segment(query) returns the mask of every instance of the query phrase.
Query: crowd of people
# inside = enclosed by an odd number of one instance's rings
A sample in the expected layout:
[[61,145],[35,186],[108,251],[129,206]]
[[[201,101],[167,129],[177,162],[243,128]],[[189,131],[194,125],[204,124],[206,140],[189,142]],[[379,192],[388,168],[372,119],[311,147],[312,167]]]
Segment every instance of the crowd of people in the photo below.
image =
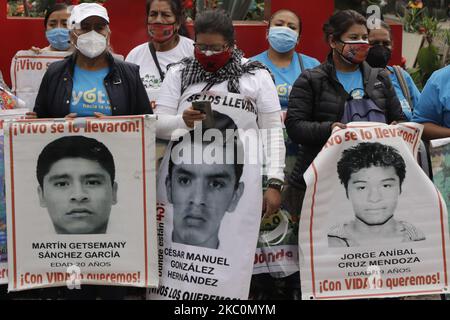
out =
[[[406,121],[423,123],[425,140],[450,137],[450,66],[433,73],[421,94],[407,72],[401,68],[389,64],[394,44],[391,30],[388,24],[381,21],[381,28],[369,30],[365,17],[352,10],[338,11],[323,26],[324,38],[330,50],[326,60],[321,63],[315,58],[297,52],[303,29],[301,17],[289,9],[278,10],[270,18],[267,31],[268,50],[247,59],[236,45],[234,28],[231,19],[222,11],[207,11],[200,14],[194,22],[194,36],[191,40],[186,31],[182,3],[178,0],[147,0],[146,9],[149,41],[134,48],[123,61],[114,56],[110,45],[111,34],[108,13],[102,5],[85,3],[69,9],[65,4],[59,4],[47,11],[44,23],[49,46],[43,49],[32,47],[35,52],[65,51],[69,54],[65,59],[50,65],[42,81],[35,104],[28,114],[28,118],[66,118],[158,114],[156,137],[162,141],[172,140],[178,129],[193,130],[207,115],[193,107],[188,98],[197,92],[212,91],[243,95],[255,102],[256,116],[251,125],[259,129],[271,129],[265,145],[275,145],[278,149],[272,150],[281,161],[269,165],[264,190],[253,190],[254,196],[262,201],[262,215],[273,215],[281,208],[299,218],[306,187],[303,175],[331,135],[335,127],[346,128],[347,123],[354,121],[372,121],[393,124]],[[272,279],[269,274],[254,276],[251,293],[252,299],[268,299],[273,298],[300,299],[300,278],[298,272],[283,279]],[[206,247],[218,246],[217,241],[203,240],[201,236],[189,240],[180,233],[174,235],[174,241]],[[180,199],[175,197],[176,181],[171,177],[168,183],[174,208]],[[235,189],[230,188],[230,201],[239,196],[239,177]],[[86,92],[94,92],[95,99],[86,99]],[[368,115],[362,118],[355,110],[362,110]],[[114,298],[123,297],[125,293],[120,290]],[[411,5],[419,5],[422,1],[414,1]]]

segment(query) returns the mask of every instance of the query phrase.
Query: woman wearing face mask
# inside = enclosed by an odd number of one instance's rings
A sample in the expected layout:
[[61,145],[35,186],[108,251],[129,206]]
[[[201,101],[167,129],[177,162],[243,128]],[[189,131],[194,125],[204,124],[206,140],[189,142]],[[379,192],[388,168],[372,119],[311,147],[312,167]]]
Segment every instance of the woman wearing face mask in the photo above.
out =
[[420,97],[420,92],[409,74],[399,66],[388,66],[388,64],[392,54],[392,34],[390,26],[383,21],[378,21],[381,28],[369,30],[369,43],[371,46],[366,61],[374,68],[385,68],[389,75],[396,92],[404,113],[408,120],[411,120],[413,110],[418,104]]
[[110,32],[109,25],[109,19],[106,9],[100,5],[93,3],[83,3],[73,8],[69,21],[70,36],[71,42],[76,50],[72,55],[63,60],[51,64],[44,76],[39,90],[34,109],[35,114],[40,118],[82,117],[107,115],[111,116],[142,114],[152,114],[149,101],[139,76],[138,66],[115,59],[109,51]]
[[304,69],[311,69],[321,64],[317,59],[296,52],[296,47],[300,41],[302,29],[302,23],[300,17],[290,10],[282,9],[273,14],[269,21],[269,27],[267,37],[269,44],[269,49],[250,59],[259,61],[266,65],[271,71],[275,78],[281,105],[283,110],[287,110],[289,96],[292,85]]
[[46,32],[46,37],[50,45],[46,47],[41,49],[36,47],[33,47],[30,49],[37,53],[41,53],[47,51],[67,51],[71,49],[70,43],[69,32],[67,25],[67,21],[70,16],[67,5],[63,3],[58,3],[51,8],[47,10],[45,16],[44,20],[44,24]]
[[158,93],[169,64],[177,62],[186,57],[192,57],[194,53],[193,41],[179,34],[184,26],[184,17],[182,1],[178,0],[148,0],[146,5],[147,19],[147,25],[149,37],[149,42],[138,46],[131,51],[125,60],[140,66],[140,75],[148,95],[153,107]]
[[[278,211],[281,200],[281,191],[284,181],[283,171],[285,151],[280,113],[281,109],[275,85],[266,67],[259,62],[243,58],[242,52],[236,48],[234,28],[231,20],[223,11],[204,11],[195,19],[195,48],[194,57],[186,58],[169,68],[158,96],[155,111],[158,116],[157,137],[168,140],[177,138],[178,133],[198,127],[206,117],[204,113],[194,109],[197,101],[210,101],[213,112],[223,113],[233,120],[239,129],[257,131],[267,128],[268,135],[263,137],[264,147],[272,156],[267,163],[268,188],[263,196],[261,192],[262,186],[260,164],[253,166],[243,164],[244,171],[240,183],[244,185],[242,197],[254,204],[248,212],[229,212],[230,219],[249,219],[245,225],[234,225],[228,236],[221,239],[219,247],[228,246],[248,232],[252,232],[256,239],[260,221],[260,214],[272,214]],[[226,168],[225,164],[221,173],[213,175],[209,172],[211,182],[208,188],[213,192],[223,193],[226,177]],[[251,272],[254,251],[248,252],[247,244],[242,243],[242,263],[250,268],[242,272]],[[197,210],[210,211],[216,204],[198,202],[207,196],[202,194],[191,201],[191,208],[201,207]],[[190,172],[181,182],[186,185],[192,180],[199,181]],[[215,120],[214,129],[223,129],[220,121]],[[209,171],[216,167],[206,164],[200,164]],[[191,222],[192,229],[204,222]],[[161,171],[157,175],[164,177],[165,172]],[[162,162],[161,168],[167,168],[166,163]],[[238,206],[243,206],[240,210],[246,206],[241,201]],[[160,284],[166,285],[162,278]],[[160,188],[158,193],[165,193]],[[213,181],[217,175],[217,183]],[[165,161],[170,157],[166,154]],[[203,123],[203,129],[208,124]],[[234,274],[229,274],[231,280]],[[272,146],[271,150],[266,148]]]
[[[50,118],[65,118],[101,116],[119,116],[149,114],[153,113],[146,93],[139,76],[138,66],[115,59],[109,51],[110,34],[108,13],[104,7],[95,3],[83,3],[73,8],[69,20],[70,38],[75,50],[73,54],[62,61],[52,63],[45,74],[40,87],[33,112],[27,117]],[[40,297],[55,299],[95,299],[99,296],[103,299],[123,299],[127,291],[127,287],[91,286],[86,285],[80,290],[57,290],[52,288],[43,290],[39,293]]]
[[285,191],[283,203],[289,212],[300,212],[306,186],[302,176],[328,139],[334,127],[345,128],[347,122],[358,121],[369,121],[384,122],[389,124],[406,120],[387,72],[382,69],[372,69],[365,60],[369,50],[368,31],[365,18],[353,10],[346,10],[335,13],[324,27],[325,38],[331,50],[326,62],[314,69],[305,71],[294,84],[290,97],[286,122],[287,132],[292,141],[301,145],[297,160],[292,173],[288,180],[288,186]]
[[[177,129],[193,129],[195,123],[205,119],[205,114],[192,108],[192,100],[200,99],[196,94],[206,94],[219,93],[223,95],[238,95],[255,102],[257,115],[257,126],[261,129],[274,129],[270,132],[269,137],[275,145],[280,147],[270,151],[275,152],[275,159],[281,159],[268,169],[269,187],[265,194],[264,199],[263,212],[272,214],[278,210],[280,202],[280,191],[284,176],[283,170],[284,164],[284,144],[279,142],[283,140],[281,128],[280,106],[273,81],[269,73],[261,63],[243,58],[242,52],[235,47],[234,28],[230,19],[226,14],[220,11],[205,11],[195,21],[195,32],[196,36],[195,51],[195,57],[186,58],[169,69],[158,98],[156,112],[159,116],[157,128],[157,136],[163,139],[170,140]],[[215,98],[215,101],[233,101],[223,99]],[[240,108],[237,106],[229,109]]]
[[[282,9],[273,14],[269,21],[269,27],[267,37],[269,44],[269,49],[250,59],[261,62],[267,66],[274,76],[280,102],[283,112],[283,119],[285,119],[289,96],[294,82],[304,70],[314,68],[321,63],[316,59],[303,54],[297,53],[295,49],[299,42],[302,30],[302,23],[300,17],[290,10]],[[290,141],[286,134],[286,149],[287,149],[285,173],[290,174],[295,161],[298,150],[298,146]]]
[[[300,17],[290,10],[283,9],[274,13],[269,21],[269,28],[267,33],[267,37],[269,44],[269,49],[250,59],[258,61],[266,65],[271,71],[274,76],[282,111],[284,121],[288,105],[289,96],[294,82],[301,74],[304,70],[313,68],[321,64],[314,58],[296,52],[296,48],[300,40],[300,36],[302,31],[302,23]],[[287,277],[283,277],[275,278],[268,274],[262,274],[254,275],[252,279],[252,294],[253,298],[258,300],[267,299],[299,299],[299,274],[297,272]],[[286,151],[286,166],[284,170],[286,177],[290,174],[297,158],[298,149],[298,145],[292,142],[286,134],[284,134]]]

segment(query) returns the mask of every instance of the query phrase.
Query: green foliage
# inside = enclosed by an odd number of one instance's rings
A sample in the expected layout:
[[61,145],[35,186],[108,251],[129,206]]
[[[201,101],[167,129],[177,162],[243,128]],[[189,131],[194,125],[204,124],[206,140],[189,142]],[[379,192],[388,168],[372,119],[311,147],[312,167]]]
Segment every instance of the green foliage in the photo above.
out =
[[262,21],[264,20],[265,10],[264,0],[257,0],[252,3],[252,5],[248,13],[245,20]]
[[433,72],[441,68],[438,52],[438,49],[432,45],[427,46],[420,49],[417,58],[418,68],[409,69],[408,71],[419,89],[422,90],[428,80]]
[[[56,3],[56,0],[26,0],[27,6],[28,11],[24,9],[24,0],[7,0],[8,11],[8,16],[25,17],[23,16],[34,17],[44,17],[46,9],[52,6]],[[87,2],[92,3],[94,2],[99,3],[103,3],[107,0],[81,0],[80,3]],[[29,12],[27,16],[27,11]],[[68,1],[69,3],[72,1]]]
[[433,45],[433,40],[437,37],[443,37],[445,43],[450,44],[450,33],[448,30],[444,31],[439,27],[439,20],[435,17],[430,16],[425,8],[421,9],[409,9],[405,11],[405,15],[403,19],[404,26],[404,30],[408,32],[418,32],[423,33],[428,45],[420,49],[417,58],[418,68],[408,70],[419,89],[423,88],[432,73],[442,67],[438,48]]
[[431,44],[433,40],[434,37],[440,32],[439,21],[434,17],[424,16],[422,19],[421,24],[421,28],[422,26],[425,30],[426,38],[429,44]]
[[446,45],[450,46],[450,29],[441,29],[438,35],[440,37],[441,37]]
[[423,90],[424,85],[422,81],[422,75],[420,69],[421,68],[410,68],[412,69],[408,69],[407,71],[411,76],[418,89],[421,91]]
[[410,33],[418,32],[421,26],[422,20],[425,14],[425,8],[421,9],[409,9],[405,11],[405,14],[403,18],[403,27],[406,32],[412,32]]

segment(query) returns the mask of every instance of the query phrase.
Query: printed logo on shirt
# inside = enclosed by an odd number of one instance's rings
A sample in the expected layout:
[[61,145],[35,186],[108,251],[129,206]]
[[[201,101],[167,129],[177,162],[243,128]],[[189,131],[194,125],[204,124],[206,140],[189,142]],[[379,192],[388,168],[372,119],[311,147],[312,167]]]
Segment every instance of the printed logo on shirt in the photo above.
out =
[[364,90],[360,88],[357,88],[355,89],[350,92],[350,96],[354,99],[356,100],[359,99],[363,99],[364,95]]
[[104,91],[95,88],[85,91],[78,91],[73,90],[72,95],[72,106],[76,106],[81,107],[85,109],[98,109],[98,112],[102,112],[102,110],[109,110],[111,109],[109,100],[107,95]]
[[283,83],[276,86],[278,95],[282,108],[284,109],[287,107],[290,93],[292,89],[292,86],[287,83]]
[[292,86],[291,86],[286,83],[281,84],[277,85],[277,91],[279,96],[289,96],[292,89]]
[[141,78],[141,79],[146,89],[158,89],[160,88],[162,83],[161,79],[156,77],[156,76],[148,74]]

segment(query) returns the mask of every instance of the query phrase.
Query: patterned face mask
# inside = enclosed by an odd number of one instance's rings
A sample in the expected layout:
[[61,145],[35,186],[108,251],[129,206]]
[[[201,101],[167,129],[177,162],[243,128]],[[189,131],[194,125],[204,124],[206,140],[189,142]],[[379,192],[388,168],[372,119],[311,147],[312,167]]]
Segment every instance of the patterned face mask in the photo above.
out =
[[369,51],[370,46],[367,40],[358,40],[354,41],[338,41],[344,44],[341,51],[335,49],[338,54],[347,62],[351,64],[358,65],[365,61]]
[[152,41],[159,43],[163,43],[167,41],[172,38],[175,34],[175,24],[176,23],[172,24],[148,23],[148,32],[150,37]]

